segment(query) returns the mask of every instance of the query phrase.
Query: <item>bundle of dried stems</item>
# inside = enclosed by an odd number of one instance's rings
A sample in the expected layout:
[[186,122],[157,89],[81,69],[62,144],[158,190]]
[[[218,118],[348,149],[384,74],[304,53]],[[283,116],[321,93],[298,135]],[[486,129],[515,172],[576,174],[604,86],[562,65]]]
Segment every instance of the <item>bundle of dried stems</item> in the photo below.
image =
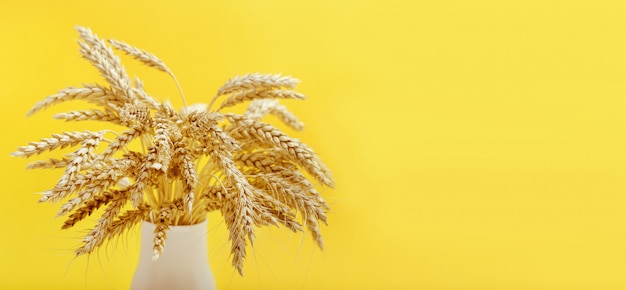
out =
[[[117,40],[102,41],[89,28],[77,27],[81,55],[98,69],[109,86],[95,84],[67,88],[38,102],[27,114],[33,114],[52,105],[71,100],[83,100],[102,108],[56,114],[54,118],[69,121],[98,120],[128,128],[119,134],[112,130],[62,132],[18,148],[12,156],[31,157],[51,150],[72,147],[79,148],[61,158],[36,161],[26,168],[63,168],[65,172],[54,187],[42,193],[41,202],[64,202],[57,216],[67,216],[62,228],[67,229],[104,207],[95,227],[84,237],[80,247],[75,251],[76,255],[89,254],[110,240],[143,221],[149,221],[156,225],[154,236],[154,259],[158,258],[166,248],[166,235],[170,226],[196,224],[205,220],[209,211],[220,210],[230,233],[232,264],[242,276],[247,242],[254,243],[255,227],[270,225],[282,225],[296,233],[306,226],[319,246],[324,247],[318,222],[326,222],[327,204],[307,176],[323,186],[333,187],[332,175],[311,148],[260,119],[270,113],[295,130],[301,130],[303,126],[277,99],[303,99],[304,95],[293,90],[299,80],[289,77],[267,74],[248,74],[230,79],[219,89],[209,105],[194,105],[177,111],[167,102],[160,102],[145,91],[139,78],[132,83],[111,46],[149,66],[169,74],[176,83],[183,98],[180,86],[171,70],[154,55]],[[243,114],[223,113],[222,109],[250,101],[249,109]],[[211,105],[222,96],[223,101],[217,109],[211,111]]]

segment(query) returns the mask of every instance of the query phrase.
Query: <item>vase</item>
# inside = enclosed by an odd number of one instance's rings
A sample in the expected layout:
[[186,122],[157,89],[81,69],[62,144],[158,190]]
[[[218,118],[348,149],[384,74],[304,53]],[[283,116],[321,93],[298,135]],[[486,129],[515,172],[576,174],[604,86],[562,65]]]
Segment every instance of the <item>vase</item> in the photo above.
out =
[[195,225],[171,226],[167,233],[163,252],[157,260],[153,262],[153,244],[155,225],[149,222],[143,222],[141,230],[141,245],[139,262],[131,284],[131,290],[138,290],[149,289],[153,290],[164,289],[184,289],[188,290],[203,289],[216,289],[214,278],[208,261],[207,240],[207,221]]

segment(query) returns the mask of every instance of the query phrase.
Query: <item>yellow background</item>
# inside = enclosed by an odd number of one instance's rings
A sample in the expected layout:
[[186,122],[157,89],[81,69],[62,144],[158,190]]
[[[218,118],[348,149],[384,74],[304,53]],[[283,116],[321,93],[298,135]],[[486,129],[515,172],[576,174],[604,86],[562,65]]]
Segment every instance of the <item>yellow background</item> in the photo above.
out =
[[[2,233],[0,237],[0,289],[127,289],[132,276],[138,251],[137,230],[94,257],[72,260],[71,250],[78,245],[83,230],[59,231],[62,220],[53,218],[59,206],[37,204],[35,192],[51,187],[61,172],[23,170],[28,161],[8,156],[18,146],[62,130],[93,128],[94,124],[70,124],[50,119],[53,114],[84,105],[78,102],[52,108],[27,119],[24,114],[37,101],[65,87],[103,81],[78,52],[74,24],[89,26],[102,37],[119,39],[157,54],[177,75],[190,102],[206,102],[227,78],[248,72],[281,72],[302,79],[299,89],[309,97],[305,102],[289,102],[289,106],[307,125],[305,132],[292,134],[313,146],[334,172],[338,188],[322,192],[332,205],[328,227],[323,228],[327,249],[322,252],[314,248],[309,235],[290,235],[287,230],[262,229],[247,262],[243,279],[230,267],[226,229],[217,215],[211,215],[210,260],[220,289],[626,289],[626,2],[622,1],[384,1],[4,1],[0,2],[0,94],[2,98],[0,160]],[[167,76],[123,57],[129,74],[143,77],[149,92],[180,105],[175,86]]]

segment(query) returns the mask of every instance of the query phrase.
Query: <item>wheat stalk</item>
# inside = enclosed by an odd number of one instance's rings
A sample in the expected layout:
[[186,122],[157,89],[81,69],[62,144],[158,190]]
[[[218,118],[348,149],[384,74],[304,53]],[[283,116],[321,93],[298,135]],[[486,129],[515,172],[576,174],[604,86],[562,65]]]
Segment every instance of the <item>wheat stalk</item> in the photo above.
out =
[[[73,148],[61,158],[49,158],[29,163],[27,169],[64,168],[56,185],[41,194],[40,202],[61,202],[58,216],[67,216],[61,229],[69,229],[93,215],[99,215],[97,222],[84,237],[80,246],[75,251],[76,255],[91,254],[108,241],[144,221],[155,223],[153,246],[155,260],[167,250],[167,232],[171,226],[196,224],[204,221],[209,212],[218,210],[222,213],[229,235],[232,266],[242,275],[248,244],[254,244],[256,226],[283,226],[294,232],[308,230],[320,248],[324,246],[319,222],[325,223],[328,206],[313,184],[301,171],[308,173],[322,186],[332,187],[334,183],[330,172],[311,148],[261,119],[270,113],[295,130],[301,130],[304,126],[287,108],[279,104],[280,99],[304,99],[304,95],[294,90],[298,80],[288,76],[255,73],[231,78],[219,89],[209,104],[185,106],[178,112],[169,103],[158,101],[146,92],[141,81],[136,78],[133,86],[121,62],[109,45],[172,77],[184,101],[182,89],[172,71],[155,55],[117,40],[103,41],[88,28],[78,27],[80,54],[96,67],[109,85],[105,86],[96,84],[66,88],[35,104],[28,115],[65,101],[83,100],[100,108],[54,114],[55,119],[67,121],[92,121],[107,122],[123,129],[118,132],[112,130],[63,132],[17,148],[11,156],[28,158],[59,149]],[[250,103],[244,114],[222,113],[221,110],[246,102]],[[211,105],[222,95],[225,99],[217,110],[211,109]],[[105,138],[105,134],[115,134],[112,140]]]

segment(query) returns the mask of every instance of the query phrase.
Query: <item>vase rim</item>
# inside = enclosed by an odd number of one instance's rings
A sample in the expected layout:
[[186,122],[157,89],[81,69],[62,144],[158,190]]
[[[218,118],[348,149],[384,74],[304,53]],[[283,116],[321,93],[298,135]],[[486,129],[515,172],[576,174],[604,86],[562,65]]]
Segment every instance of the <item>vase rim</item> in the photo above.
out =
[[[206,227],[208,223],[208,219],[205,219],[205,220],[199,223],[187,225],[167,225],[169,226],[169,230],[167,231],[188,230],[192,230],[198,228],[202,228]],[[156,226],[153,222],[145,220],[142,222],[142,226],[145,226],[151,228],[155,228]]]

